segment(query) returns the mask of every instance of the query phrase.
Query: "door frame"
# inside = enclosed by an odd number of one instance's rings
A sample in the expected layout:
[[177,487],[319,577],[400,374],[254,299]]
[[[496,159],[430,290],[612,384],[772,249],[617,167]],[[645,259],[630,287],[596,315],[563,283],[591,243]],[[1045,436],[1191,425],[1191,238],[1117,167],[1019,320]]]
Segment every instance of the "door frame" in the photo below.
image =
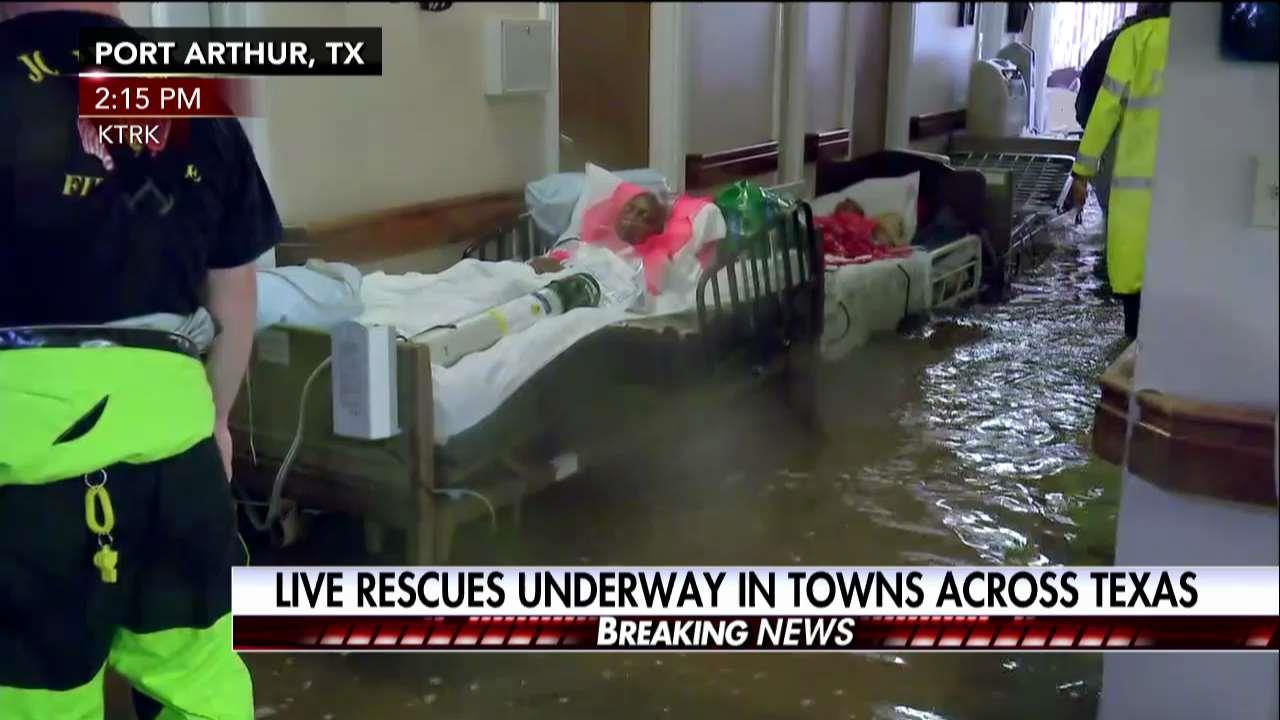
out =
[[649,150],[649,166],[668,179],[673,189],[679,192],[685,189],[685,157],[687,150],[687,139],[690,78],[687,70],[689,57],[689,17],[686,4],[679,2],[656,2],[650,4]]
[[[685,4],[676,2],[655,2],[650,4],[649,112],[649,166],[666,176],[675,191],[683,190],[688,86],[687,72],[688,26]],[[552,49],[551,86],[545,96],[544,117],[544,175],[560,172],[560,161],[559,14],[556,2],[540,2],[539,17],[551,24]],[[666,112],[656,112],[654,108],[665,108]]]
[[904,150],[909,148],[909,129],[910,119],[909,94],[910,68],[914,49],[916,14],[916,7],[914,3],[896,2],[891,4],[889,65],[886,101],[884,144],[886,150]]
[[551,39],[550,87],[544,96],[544,176],[559,172],[560,154],[560,116],[559,107],[560,101],[559,78],[559,21],[558,2],[540,2],[538,18],[549,22]]

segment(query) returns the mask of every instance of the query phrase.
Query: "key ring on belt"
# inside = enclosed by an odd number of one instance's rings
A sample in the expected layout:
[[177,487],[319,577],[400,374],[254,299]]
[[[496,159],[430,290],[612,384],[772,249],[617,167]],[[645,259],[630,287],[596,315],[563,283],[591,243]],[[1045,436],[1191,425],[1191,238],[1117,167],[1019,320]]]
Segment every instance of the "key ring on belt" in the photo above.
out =
[[[85,496],[85,518],[88,529],[96,536],[99,548],[92,558],[92,564],[99,570],[103,583],[115,583],[117,579],[118,554],[112,546],[113,542],[112,530],[115,524],[114,510],[106,485],[108,477],[105,469],[100,469],[95,473],[85,473],[84,480],[87,490]],[[96,476],[96,482],[90,478]]]

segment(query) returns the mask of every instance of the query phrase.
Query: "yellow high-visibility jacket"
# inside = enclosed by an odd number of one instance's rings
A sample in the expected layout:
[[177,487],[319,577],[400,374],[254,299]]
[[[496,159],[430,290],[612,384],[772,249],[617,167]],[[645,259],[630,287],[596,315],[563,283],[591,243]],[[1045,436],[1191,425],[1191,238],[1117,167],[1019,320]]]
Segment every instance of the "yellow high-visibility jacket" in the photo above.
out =
[[1166,17],[1155,17],[1134,24],[1117,36],[1109,60],[1104,79],[1088,119],[1073,170],[1076,175],[1091,177],[1098,172],[1100,159],[1113,135],[1118,133],[1107,220],[1107,254],[1109,279],[1113,292],[1125,294],[1136,293],[1141,289],[1156,162],[1160,114],[1158,103],[1161,94],[1168,47],[1170,20]]

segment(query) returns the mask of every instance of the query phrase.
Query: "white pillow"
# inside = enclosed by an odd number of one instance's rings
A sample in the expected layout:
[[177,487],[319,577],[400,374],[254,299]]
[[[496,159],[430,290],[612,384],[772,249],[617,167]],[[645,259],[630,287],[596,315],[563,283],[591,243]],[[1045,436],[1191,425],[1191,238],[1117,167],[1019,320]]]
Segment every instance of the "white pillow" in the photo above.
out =
[[886,213],[896,213],[902,216],[905,237],[908,243],[914,240],[917,222],[917,208],[920,174],[916,172],[905,176],[893,178],[871,178],[852,185],[840,191],[815,198],[810,205],[815,216],[824,216],[832,214],[839,203],[846,199],[854,199],[870,217]]
[[[585,179],[580,196],[574,206],[568,228],[559,236],[558,241],[580,237],[583,218],[586,209],[609,198],[621,183],[627,180],[620,176],[593,164],[587,163],[585,170]],[[659,200],[666,202],[668,198],[659,196]],[[641,183],[641,187],[649,188]]]

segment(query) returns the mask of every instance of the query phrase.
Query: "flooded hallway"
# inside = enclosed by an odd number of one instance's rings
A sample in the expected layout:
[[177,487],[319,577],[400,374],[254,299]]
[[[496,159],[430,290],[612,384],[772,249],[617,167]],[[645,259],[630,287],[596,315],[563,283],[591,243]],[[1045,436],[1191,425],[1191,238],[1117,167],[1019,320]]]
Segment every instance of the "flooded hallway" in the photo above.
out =
[[[1042,263],[1021,277],[1007,302],[946,313],[918,326],[878,336],[844,362],[820,367],[816,403],[809,418],[786,406],[786,388],[769,388],[746,399],[685,445],[631,460],[626,466],[589,471],[528,502],[518,530],[503,515],[495,532],[486,519],[470,523],[456,541],[458,565],[850,565],[1111,564],[1119,490],[1114,472],[1089,452],[1098,375],[1123,347],[1118,309],[1105,293],[1099,208],[1092,204],[1081,227],[1061,217],[1041,241]],[[594,718],[946,720],[1092,717],[1102,680],[1100,657],[1084,655],[779,654],[629,654],[381,656],[355,653],[347,655],[250,655],[263,718],[497,718],[562,720]],[[295,551],[254,550],[255,562],[266,564],[364,564],[378,561],[363,553],[360,527],[337,518],[320,520],[313,539]]]
[[0,720],[1280,720],[1280,156],[1280,2],[0,2]]

